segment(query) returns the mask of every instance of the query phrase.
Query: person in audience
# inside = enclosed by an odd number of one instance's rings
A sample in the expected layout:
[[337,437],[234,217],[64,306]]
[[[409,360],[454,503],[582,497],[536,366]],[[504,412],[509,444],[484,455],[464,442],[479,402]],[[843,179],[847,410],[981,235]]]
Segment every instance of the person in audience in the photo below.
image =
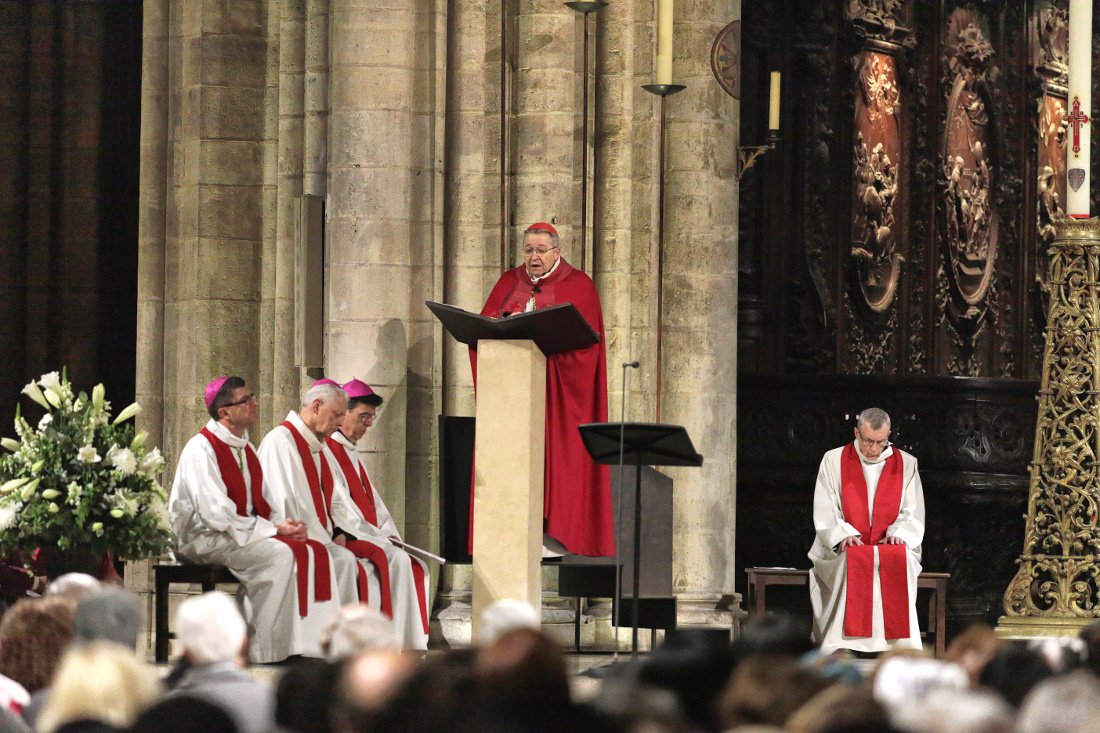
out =
[[103,584],[93,576],[84,573],[72,572],[58,576],[46,586],[45,596],[50,597],[58,596],[68,598],[78,603],[87,597],[103,589]]
[[171,696],[200,698],[219,706],[229,713],[241,733],[267,733],[274,723],[274,693],[269,684],[258,681],[240,667],[240,661],[247,649],[247,628],[235,602],[225,593],[213,591],[196,597],[187,598],[180,605],[174,626],[177,639],[190,666],[173,690]]
[[[241,583],[250,638],[249,654],[252,662],[263,663],[279,662],[293,655],[319,655],[320,632],[341,603],[339,564],[330,558],[329,546],[310,540],[305,522],[281,501],[271,502],[266,494],[269,478],[249,440],[249,432],[259,417],[256,397],[242,378],[224,375],[208,382],[203,396],[211,419],[200,433],[189,439],[180,456],[167,509],[177,538],[177,555],[190,562],[225,565]],[[342,582],[355,584],[354,567],[347,565]]]
[[983,624],[974,624],[955,637],[947,647],[944,659],[959,665],[967,672],[972,687],[979,686],[980,673],[1006,643],[997,637],[992,628]]
[[[427,706],[418,704],[412,709],[403,704],[396,707],[390,704],[418,669],[415,656],[390,650],[370,652],[348,660],[344,666],[338,688],[338,719],[342,726],[356,733],[383,733],[401,733],[405,728],[399,723],[404,714],[411,714],[416,717],[431,715]],[[396,720],[390,718],[396,711],[403,714]]]
[[330,507],[336,535],[342,536],[345,546],[359,557],[368,559],[374,567],[380,589],[380,598],[367,600],[392,619],[405,649],[426,650],[429,636],[428,600],[430,579],[426,563],[396,544],[402,540],[395,522],[378,490],[369,477],[356,445],[374,423],[383,400],[368,384],[354,378],[341,386],[348,397],[347,409],[339,426],[325,441],[331,458],[334,483]]
[[531,605],[525,602],[513,599],[498,599],[485,608],[481,614],[478,638],[479,645],[486,647],[490,646],[504,634],[514,630],[524,628],[538,631],[541,627],[541,620],[539,615]]
[[96,733],[126,729],[135,721],[139,714],[153,703],[161,689],[153,669],[138,660],[132,652],[114,643],[98,641],[72,646],[63,657],[52,686],[51,694],[39,718],[37,729],[40,733]]
[[989,691],[965,689],[965,690],[940,688],[930,691],[918,701],[910,699],[903,701],[891,711],[891,720],[896,727],[908,733],[1012,733],[1014,728],[1014,717],[1012,708],[999,696]]
[[379,611],[365,604],[352,604],[341,608],[322,633],[321,647],[327,661],[336,662],[368,652],[389,650],[400,651],[402,647],[402,641],[397,632],[392,621]]
[[1036,651],[1021,645],[1011,644],[1001,648],[979,674],[979,681],[982,686],[998,694],[1014,708],[1019,708],[1025,697],[1036,684],[1052,676],[1053,672],[1045,659]]
[[888,711],[876,700],[865,686],[839,683],[821,690],[793,713],[786,721],[785,730],[789,733],[889,733],[895,730],[890,724]]
[[[725,688],[718,697],[716,707],[721,729],[729,729],[747,725],[762,725],[782,728],[794,713],[818,693],[832,684],[820,674],[790,658],[754,655],[739,661]],[[720,729],[710,724],[708,730]]]
[[815,540],[808,555],[813,564],[809,582],[815,641],[826,655],[842,649],[859,654],[876,654],[895,647],[922,649],[915,603],[924,531],[924,499],[916,458],[890,445],[891,421],[887,412],[875,407],[865,409],[857,416],[853,442],[827,452],[820,463],[812,505]]
[[1100,621],[1094,621],[1082,629],[1079,634],[1079,637],[1085,645],[1085,655],[1084,666],[1091,671],[1100,675]]
[[1039,681],[1028,693],[1019,709],[1016,724],[1016,733],[1084,733],[1100,730],[1100,678],[1085,670],[1078,670]]
[[[334,725],[338,685],[344,666],[341,662],[329,663],[319,659],[303,658],[294,662],[280,677],[276,685],[274,718],[277,730],[298,733],[334,733],[338,730]],[[318,705],[317,700],[329,701],[326,705]]]
[[[77,605],[74,613],[72,639],[74,643],[101,641],[116,643],[132,652],[136,651],[138,634],[144,628],[145,614],[137,598],[133,593],[114,586],[105,586],[87,595]],[[51,692],[51,687],[47,685],[32,693],[29,702],[22,711],[23,719],[34,728]]]
[[74,603],[64,598],[28,598],[18,602],[0,618],[0,674],[18,684],[23,689],[10,688],[7,705],[19,712],[30,700],[30,695],[49,685],[60,659],[73,636]]
[[185,695],[165,697],[142,713],[129,729],[129,733],[193,733],[200,728],[202,733],[241,733],[239,729],[230,715],[222,707],[202,698]]

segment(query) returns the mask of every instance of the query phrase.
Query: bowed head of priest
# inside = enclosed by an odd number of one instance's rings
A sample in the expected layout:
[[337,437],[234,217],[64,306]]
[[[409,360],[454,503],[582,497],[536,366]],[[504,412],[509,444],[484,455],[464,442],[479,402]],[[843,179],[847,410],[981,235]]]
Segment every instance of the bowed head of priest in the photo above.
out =
[[337,384],[318,382],[311,386],[303,396],[299,415],[308,428],[322,441],[330,436],[342,425],[347,409],[348,398],[346,392]]
[[374,423],[384,399],[369,386],[360,380],[354,378],[342,386],[348,397],[347,412],[339,429],[341,433],[353,443],[357,443]]

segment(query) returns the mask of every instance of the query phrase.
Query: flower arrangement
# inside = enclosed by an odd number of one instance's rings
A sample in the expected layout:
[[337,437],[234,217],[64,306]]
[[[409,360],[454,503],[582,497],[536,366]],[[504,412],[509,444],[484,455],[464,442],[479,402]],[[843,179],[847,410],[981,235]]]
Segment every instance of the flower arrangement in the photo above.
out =
[[166,463],[158,448],[146,448],[147,433],[137,432],[131,419],[142,409],[134,402],[111,419],[111,407],[102,384],[95,386],[90,398],[84,393],[75,394],[64,372],[48,372],[25,386],[21,392],[47,411],[33,428],[17,409],[15,428],[18,439],[3,438],[0,442],[6,451],[0,456],[0,553],[18,550],[28,558],[36,548],[83,549],[97,556],[109,551],[117,558],[135,560],[159,555],[167,548],[172,534],[164,518],[165,491],[156,479]]

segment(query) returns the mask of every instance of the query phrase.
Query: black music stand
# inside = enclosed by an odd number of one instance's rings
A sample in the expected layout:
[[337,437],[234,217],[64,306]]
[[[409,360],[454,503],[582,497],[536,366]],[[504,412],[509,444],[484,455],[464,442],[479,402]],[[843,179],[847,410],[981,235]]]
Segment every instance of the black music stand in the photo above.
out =
[[641,536],[641,465],[679,466],[702,466],[703,456],[697,453],[686,431],[682,426],[650,423],[592,423],[579,426],[582,441],[595,462],[602,464],[636,466],[633,550],[632,656],[636,656],[638,643]]

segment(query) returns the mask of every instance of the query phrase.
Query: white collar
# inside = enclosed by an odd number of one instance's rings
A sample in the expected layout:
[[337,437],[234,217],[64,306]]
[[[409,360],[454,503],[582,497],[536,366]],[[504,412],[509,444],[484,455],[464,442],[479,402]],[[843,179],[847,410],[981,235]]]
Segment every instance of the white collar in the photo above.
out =
[[223,442],[233,448],[240,450],[249,444],[249,437],[247,431],[243,437],[239,437],[233,434],[230,430],[220,423],[211,419],[205,427]]
[[885,461],[893,452],[893,446],[886,447],[877,458],[873,459],[864,456],[861,449],[859,439],[855,439],[854,442],[857,453],[862,463],[869,465],[874,465]]
[[312,453],[316,453],[321,452],[324,446],[323,442],[319,440],[313,431],[308,427],[300,416],[297,411],[290,411],[286,419],[295,426],[307,443]]
[[534,285],[536,285],[541,281],[554,273],[558,267],[562,260],[559,252],[559,256],[548,272],[542,276],[536,277],[532,276],[525,266],[525,272]]
[[355,444],[353,443],[339,429],[334,432],[332,437],[342,446],[350,450],[355,450],[356,448]]

